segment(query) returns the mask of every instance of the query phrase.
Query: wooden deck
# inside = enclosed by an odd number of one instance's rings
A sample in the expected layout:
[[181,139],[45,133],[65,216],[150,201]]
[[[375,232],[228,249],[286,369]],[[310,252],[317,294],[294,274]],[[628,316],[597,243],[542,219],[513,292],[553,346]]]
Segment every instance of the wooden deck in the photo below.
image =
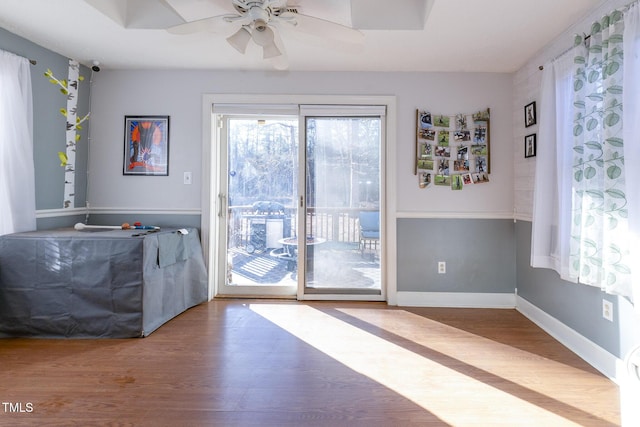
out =
[[27,426],[117,425],[122,426],[561,426],[619,426],[618,387],[514,310],[440,309],[409,309],[389,307],[382,303],[311,303],[259,300],[225,300],[206,303],[185,312],[144,339],[62,340],[0,339],[0,400],[25,411],[15,412],[0,409],[0,425]]

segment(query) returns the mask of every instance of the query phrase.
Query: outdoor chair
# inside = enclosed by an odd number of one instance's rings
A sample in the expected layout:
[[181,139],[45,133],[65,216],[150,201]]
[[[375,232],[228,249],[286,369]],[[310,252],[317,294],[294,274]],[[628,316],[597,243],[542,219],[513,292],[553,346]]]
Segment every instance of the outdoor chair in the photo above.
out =
[[380,236],[380,218],[379,211],[364,211],[359,213],[359,242],[360,250],[363,256],[367,249],[372,251],[372,257],[374,257],[378,247]]

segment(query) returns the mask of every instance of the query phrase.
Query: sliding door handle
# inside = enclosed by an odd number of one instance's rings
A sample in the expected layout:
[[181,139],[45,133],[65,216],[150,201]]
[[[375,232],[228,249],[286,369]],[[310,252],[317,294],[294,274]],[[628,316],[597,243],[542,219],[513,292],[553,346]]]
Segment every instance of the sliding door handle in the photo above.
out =
[[218,216],[219,218],[223,218],[224,217],[225,201],[226,198],[224,194],[220,193],[218,196],[219,200],[219,205]]

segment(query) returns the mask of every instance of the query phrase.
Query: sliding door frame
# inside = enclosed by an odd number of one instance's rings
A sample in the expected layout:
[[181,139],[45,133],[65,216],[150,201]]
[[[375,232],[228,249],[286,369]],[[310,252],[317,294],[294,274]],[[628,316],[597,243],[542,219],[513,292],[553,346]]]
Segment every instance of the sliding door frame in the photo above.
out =
[[[217,260],[220,255],[219,234],[220,219],[217,214],[218,210],[224,207],[218,197],[221,187],[219,165],[221,154],[221,136],[219,127],[215,120],[213,108],[215,104],[260,105],[296,104],[344,106],[365,105],[378,105],[386,107],[386,119],[384,137],[385,143],[382,164],[382,187],[383,193],[382,204],[386,247],[381,256],[381,266],[384,262],[383,275],[383,286],[381,298],[391,305],[397,305],[397,296],[396,195],[396,100],[395,96],[354,96],[332,95],[259,95],[237,94],[204,94],[203,98],[202,111],[203,126],[201,208],[202,212],[201,223],[201,239],[208,271],[209,299],[219,295],[218,282],[219,273]],[[362,299],[357,295],[344,295],[345,299]]]

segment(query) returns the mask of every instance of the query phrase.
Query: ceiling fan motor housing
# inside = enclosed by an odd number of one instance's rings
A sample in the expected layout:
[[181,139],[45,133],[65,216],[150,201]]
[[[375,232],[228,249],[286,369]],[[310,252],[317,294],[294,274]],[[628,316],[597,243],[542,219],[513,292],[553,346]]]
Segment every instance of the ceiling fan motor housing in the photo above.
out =
[[238,12],[251,20],[251,28],[260,32],[264,31],[267,27],[273,13],[270,7],[261,1],[251,1],[247,2],[234,2],[234,6]]

